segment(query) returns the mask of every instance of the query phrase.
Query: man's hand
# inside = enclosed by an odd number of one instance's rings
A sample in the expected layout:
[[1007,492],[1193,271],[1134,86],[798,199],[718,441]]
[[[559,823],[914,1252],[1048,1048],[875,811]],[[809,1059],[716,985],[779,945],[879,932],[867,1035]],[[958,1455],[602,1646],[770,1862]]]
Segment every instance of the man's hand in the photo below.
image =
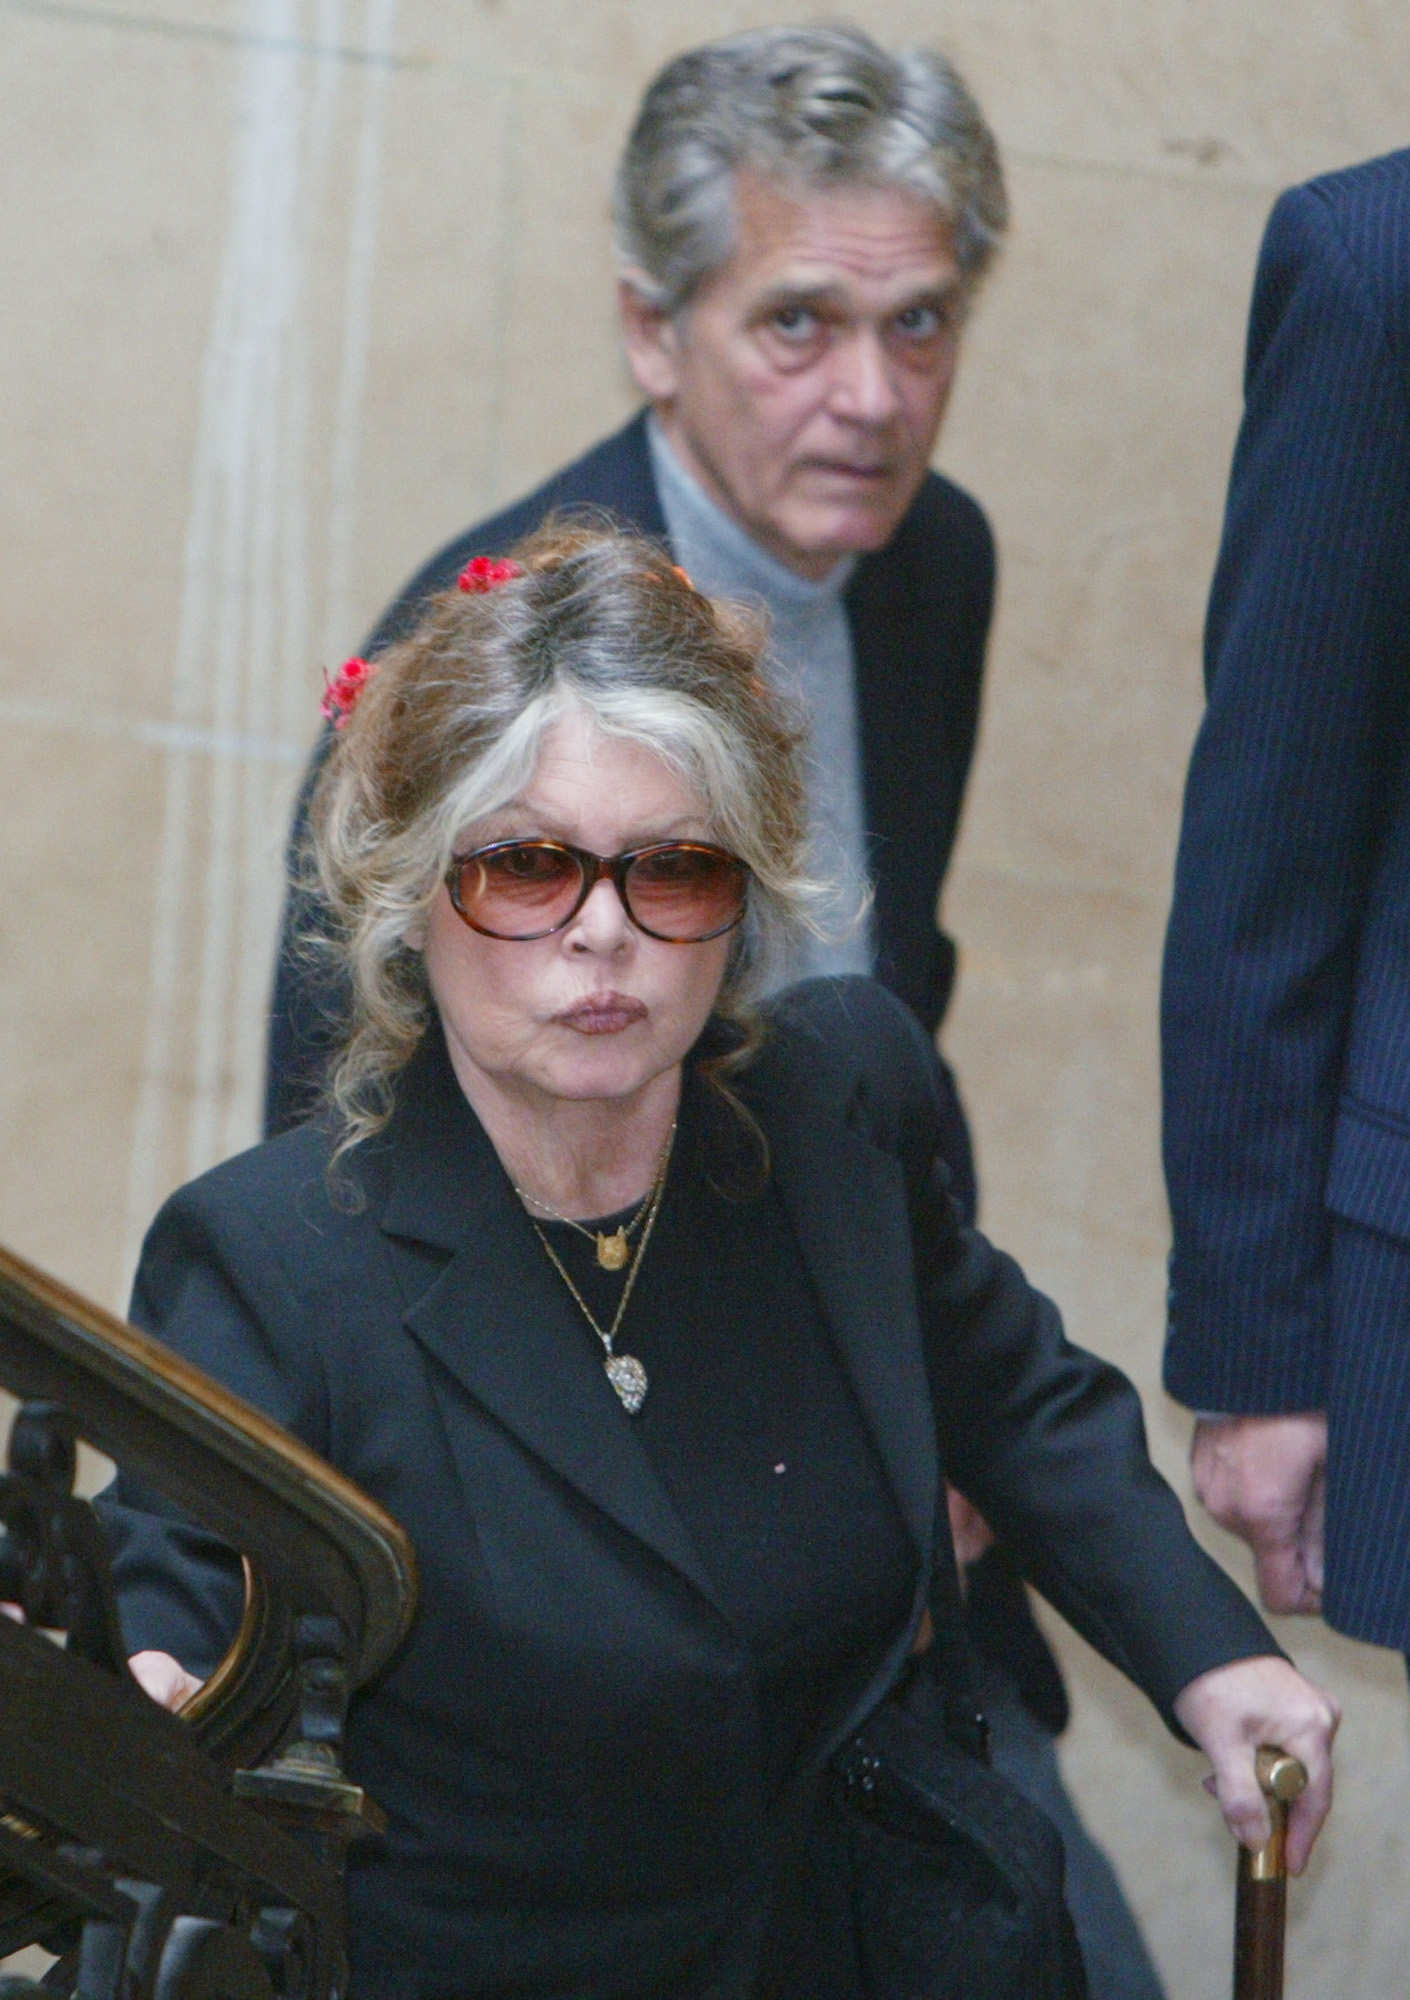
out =
[[1190,1453],[1195,1489],[1202,1504],[1219,1524],[1244,1539],[1254,1552],[1259,1593],[1267,1610],[1283,1613],[1320,1613],[1322,1603],[1327,1422],[1324,1414],[1198,1420]]
[[1286,1861],[1291,1874],[1301,1874],[1332,1801],[1331,1745],[1342,1715],[1335,1698],[1302,1677],[1288,1662],[1276,1656],[1260,1656],[1238,1661],[1200,1676],[1181,1691],[1173,1705],[1180,1723],[1211,1759],[1212,1775],[1206,1782],[1218,1800],[1231,1831],[1253,1850],[1267,1842],[1271,1829],[1266,1802],[1257,1781],[1255,1758],[1260,1745],[1273,1745],[1300,1759],[1308,1773],[1308,1787],[1289,1809]]

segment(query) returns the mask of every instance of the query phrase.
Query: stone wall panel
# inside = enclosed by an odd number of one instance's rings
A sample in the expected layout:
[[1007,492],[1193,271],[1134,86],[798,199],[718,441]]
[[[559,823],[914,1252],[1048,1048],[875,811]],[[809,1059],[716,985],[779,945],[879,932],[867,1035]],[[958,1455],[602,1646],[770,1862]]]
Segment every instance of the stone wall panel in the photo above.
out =
[[[290,798],[316,725],[321,670],[354,648],[390,593],[431,549],[617,424],[632,402],[614,337],[606,186],[639,89],[659,63],[692,40],[777,18],[766,5],[652,0],[0,0],[0,261],[0,455],[0,1239],[120,1305],[143,1225],[171,1186],[255,1136],[266,996]],[[1237,418],[1244,321],[1260,229],[1279,185],[1406,141],[1410,16],[1400,0],[1308,0],[1233,9],[1214,0],[875,1],[864,20],[886,39],[938,37],[974,82],[1008,156],[1015,229],[974,320],[940,459],[989,509],[1001,547],[1001,589],[979,763],[946,907],[964,955],[948,1040],[974,1117],[988,1226],[1062,1302],[1076,1334],[1130,1369],[1144,1393],[1157,1459],[1183,1487],[1188,1421],[1158,1390],[1166,1222],[1159,1171],[1155,1014],[1160,946],[1185,760],[1200,709],[1199,630]],[[1068,1634],[1059,1634],[1077,1696],[1065,1761],[1142,1914],[1176,2000],[1226,1994],[1233,1855],[1188,1752],[1165,1740],[1143,1702]],[[1308,1627],[1284,1634],[1345,1700],[1339,1816],[1310,1880],[1295,1889],[1289,2000],[1379,2000],[1404,1985],[1406,1709],[1401,1663]],[[1247,1579],[1242,1552],[1202,1527],[1217,1553]]]

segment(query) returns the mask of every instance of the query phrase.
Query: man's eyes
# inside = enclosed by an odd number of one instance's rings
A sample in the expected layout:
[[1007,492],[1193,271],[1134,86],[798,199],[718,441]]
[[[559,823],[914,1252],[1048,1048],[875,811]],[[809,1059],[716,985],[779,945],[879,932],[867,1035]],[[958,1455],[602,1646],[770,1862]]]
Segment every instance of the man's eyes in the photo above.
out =
[[[827,325],[840,334],[846,330],[847,322],[827,320],[818,310],[802,305],[792,304],[776,308],[769,316],[768,327],[785,344],[801,347],[819,340]],[[934,340],[952,330],[958,319],[958,306],[924,303],[901,309],[890,322],[892,331],[908,342],[917,344]]]
[[779,307],[772,315],[771,324],[774,330],[786,340],[793,342],[801,342],[812,338],[818,330],[819,323],[817,314],[808,308],[798,305]]
[[952,326],[954,315],[952,309],[928,305],[918,305],[906,309],[897,315],[894,323],[898,331],[909,339],[918,340],[930,339]]

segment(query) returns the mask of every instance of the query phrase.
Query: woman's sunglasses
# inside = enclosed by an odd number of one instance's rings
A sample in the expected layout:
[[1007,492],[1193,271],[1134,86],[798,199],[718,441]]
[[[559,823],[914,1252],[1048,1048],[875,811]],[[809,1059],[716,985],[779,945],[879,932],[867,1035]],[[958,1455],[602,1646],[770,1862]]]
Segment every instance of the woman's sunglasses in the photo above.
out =
[[671,943],[702,942],[733,929],[744,915],[750,875],[746,864],[718,846],[688,841],[663,842],[608,858],[556,841],[523,839],[496,842],[454,860],[445,878],[453,906],[465,923],[481,934],[505,941],[532,941],[562,929],[577,915],[600,879],[611,880],[632,923],[649,937]]

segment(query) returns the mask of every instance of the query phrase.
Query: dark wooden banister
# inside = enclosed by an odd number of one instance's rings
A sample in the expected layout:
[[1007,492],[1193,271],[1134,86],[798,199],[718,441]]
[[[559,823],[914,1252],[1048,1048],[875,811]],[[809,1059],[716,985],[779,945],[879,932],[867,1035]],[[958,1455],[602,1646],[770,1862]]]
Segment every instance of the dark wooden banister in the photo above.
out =
[[292,1608],[336,1616],[345,1632],[349,1683],[358,1687],[376,1674],[400,1644],[414,1613],[417,1586],[414,1551],[398,1524],[353,1484],[261,1413],[168,1349],[0,1247],[0,1384],[20,1398],[48,1400],[69,1410],[82,1437],[193,1516],[248,1559],[247,1614],[231,1653],[188,1713],[207,1742],[239,1744],[239,1755],[254,1755],[252,1727],[267,1709],[274,1723],[276,1676],[259,1659],[261,1645],[280,1647]]
[[[340,1767],[341,1718],[347,1695],[384,1668],[409,1630],[416,1603],[416,1560],[406,1534],[377,1504],[280,1427],[169,1350],[0,1248],[0,1385],[21,1400],[8,1473],[0,1474],[6,1557],[43,1624],[55,1574],[82,1573],[82,1642],[61,1652],[33,1631],[0,1620],[0,1952],[81,1927],[74,1974],[86,1996],[152,1991],[161,2000],[208,2000],[212,1993],[338,2000],[343,1984],[339,1868],[344,1842],[381,1818]],[[176,1718],[141,1696],[121,1657],[101,1536],[90,1511],[68,1495],[74,1435],[97,1447],[244,1557],[245,1612],[226,1658]],[[36,1570],[34,1537],[58,1537]]]

